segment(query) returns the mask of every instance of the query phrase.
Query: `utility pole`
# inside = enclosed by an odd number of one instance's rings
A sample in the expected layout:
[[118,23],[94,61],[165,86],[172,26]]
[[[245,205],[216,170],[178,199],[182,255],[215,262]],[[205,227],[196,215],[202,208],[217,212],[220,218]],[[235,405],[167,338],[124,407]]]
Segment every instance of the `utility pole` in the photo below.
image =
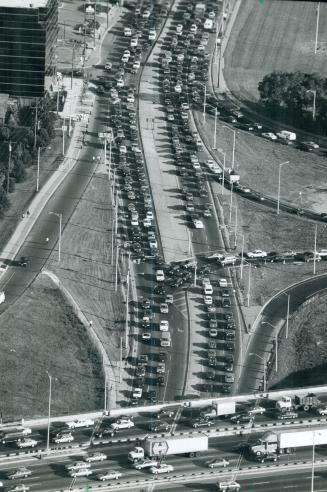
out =
[[9,152],[8,159],[7,176],[6,186],[6,190],[7,196],[9,193],[9,187],[10,177],[11,159],[11,154],[12,150],[11,141],[9,141],[8,148]]
[[214,128],[214,135],[213,146],[213,150],[216,150],[217,148],[216,143],[217,145],[217,120],[218,112],[217,107],[215,107],[215,111]]
[[232,205],[233,189],[233,182],[231,183],[230,194],[230,207],[229,220],[229,224],[231,224],[232,218]]
[[114,236],[115,224],[115,220],[113,217],[112,223],[112,227],[111,244],[111,263],[113,266],[114,256]]
[[119,246],[117,243],[116,248],[116,253],[115,270],[115,292],[117,292],[118,284],[118,268],[119,250]]
[[238,220],[238,207],[236,204],[235,211],[235,223],[234,240],[234,249],[236,249],[237,245],[237,236]]
[[73,44],[72,54],[71,67],[71,90],[73,86],[74,67],[74,63],[75,51],[75,41]]
[[62,154],[64,157],[65,153],[65,128],[66,130],[65,123],[65,119],[64,117],[62,128]]
[[205,123],[206,119],[206,85],[204,85],[204,93],[203,110],[203,124]]
[[120,337],[120,359],[119,376],[119,381],[121,384],[122,380],[122,359],[123,343],[123,339],[124,338]]
[[288,339],[289,325],[289,320],[290,304],[290,294],[287,294],[287,306],[286,323],[286,331],[285,338]]
[[241,258],[241,272],[240,277],[242,281],[243,275],[244,258],[244,246],[245,238],[243,233],[242,237],[242,241]]
[[318,36],[319,26],[320,8],[320,2],[318,2],[316,13],[316,28],[315,39],[315,43],[314,54],[318,53],[317,52],[318,47]]
[[36,186],[36,192],[40,191],[39,190],[39,182],[40,166],[40,147],[38,147],[37,164],[37,169]]
[[127,282],[126,302],[126,311],[125,330],[125,348],[127,351],[128,345],[128,333],[129,313],[129,293],[130,273],[130,252],[128,258],[128,263]]
[[251,263],[249,263],[249,268],[248,270],[249,274],[248,279],[248,283],[247,300],[247,307],[251,306],[250,305],[250,300],[251,284]]
[[314,244],[314,254],[313,271],[313,275],[317,274],[316,273],[316,266],[317,248],[317,224],[315,224]]
[[36,141],[38,125],[38,107],[37,98],[35,101],[35,116],[34,133],[34,149],[36,146]]
[[48,408],[48,416],[47,435],[47,452],[49,452],[50,433],[51,414],[51,409],[52,391],[52,374],[51,376],[47,370],[47,374],[49,379],[49,389]]

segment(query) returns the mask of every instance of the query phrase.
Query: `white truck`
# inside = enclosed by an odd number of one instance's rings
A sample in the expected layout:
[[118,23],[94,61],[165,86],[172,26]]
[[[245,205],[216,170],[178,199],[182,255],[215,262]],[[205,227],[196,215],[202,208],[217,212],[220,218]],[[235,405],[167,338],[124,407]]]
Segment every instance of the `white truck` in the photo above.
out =
[[302,409],[306,411],[312,410],[318,408],[321,403],[320,401],[314,393],[308,393],[310,394],[291,397],[292,396],[285,396],[276,402],[276,409],[282,412],[286,412],[289,411]]
[[135,463],[147,457],[149,458],[167,456],[178,454],[183,454],[191,457],[195,457],[203,451],[208,451],[208,437],[204,435],[198,435],[196,436],[173,436],[165,438],[147,438],[144,443],[144,447],[135,447],[128,455],[128,460],[133,463]]
[[2,304],[5,300],[5,293],[4,291],[0,291],[0,304]]
[[307,447],[315,445],[322,445],[327,444],[327,427],[321,427],[308,430],[296,429],[291,429],[283,431],[269,432],[265,433],[256,443],[250,445],[250,449],[251,453],[257,456],[261,456],[272,453],[287,453],[294,449],[302,447]]
[[210,408],[207,409],[200,413],[205,417],[208,418],[216,418],[216,417],[228,415],[235,414],[236,410],[236,405],[235,401],[223,401],[219,402],[213,402]]

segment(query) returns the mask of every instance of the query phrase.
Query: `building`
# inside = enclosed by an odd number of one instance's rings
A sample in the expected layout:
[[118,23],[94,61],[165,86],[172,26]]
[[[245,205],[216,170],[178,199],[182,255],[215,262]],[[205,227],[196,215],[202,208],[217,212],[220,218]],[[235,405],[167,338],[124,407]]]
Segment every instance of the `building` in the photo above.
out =
[[0,93],[6,93],[13,97],[30,98],[42,97],[49,86],[56,69],[56,61],[55,50],[58,33],[58,5],[57,0],[0,0]]

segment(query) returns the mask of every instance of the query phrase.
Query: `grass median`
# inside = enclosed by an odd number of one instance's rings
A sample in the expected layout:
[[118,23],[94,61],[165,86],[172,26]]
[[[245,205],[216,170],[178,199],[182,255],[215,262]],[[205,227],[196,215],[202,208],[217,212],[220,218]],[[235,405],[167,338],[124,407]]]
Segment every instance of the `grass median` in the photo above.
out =
[[52,395],[52,414],[56,415],[87,411],[101,408],[103,404],[103,384],[101,363],[88,340],[86,330],[58,290],[46,276],[40,275],[23,296],[2,315],[0,328],[2,345],[0,363],[1,377],[1,411],[4,420],[10,419],[43,416],[47,414],[49,383],[46,370],[53,376]]

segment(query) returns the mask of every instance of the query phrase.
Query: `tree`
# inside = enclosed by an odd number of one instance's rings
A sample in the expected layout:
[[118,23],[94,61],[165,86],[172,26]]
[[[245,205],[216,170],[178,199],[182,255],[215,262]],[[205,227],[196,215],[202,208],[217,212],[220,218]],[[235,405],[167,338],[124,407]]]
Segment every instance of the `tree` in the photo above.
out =
[[6,192],[3,187],[0,187],[0,214],[3,215],[3,212],[9,207],[10,203],[8,198]]

